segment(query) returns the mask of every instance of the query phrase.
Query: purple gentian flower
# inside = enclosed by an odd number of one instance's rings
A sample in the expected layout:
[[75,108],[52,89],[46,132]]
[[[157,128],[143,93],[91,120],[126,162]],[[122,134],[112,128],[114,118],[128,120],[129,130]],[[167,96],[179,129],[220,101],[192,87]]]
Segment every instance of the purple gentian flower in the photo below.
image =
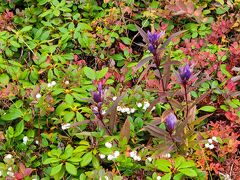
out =
[[148,36],[149,43],[148,47],[149,51],[154,54],[156,53],[156,50],[159,45],[159,41],[158,41],[160,37],[164,35],[165,33],[166,32],[162,31],[159,33],[156,32],[152,33],[149,31],[147,32]]
[[103,95],[102,84],[101,81],[98,85],[98,91],[96,92],[92,92],[93,100],[97,103],[99,103],[103,101]]
[[191,75],[191,73],[189,64],[186,64],[185,67],[181,68],[181,66],[178,70],[181,83],[186,84],[189,79]]
[[166,128],[168,132],[172,134],[173,130],[174,131],[177,121],[177,120],[176,116],[172,113],[171,113],[167,116],[166,121]]

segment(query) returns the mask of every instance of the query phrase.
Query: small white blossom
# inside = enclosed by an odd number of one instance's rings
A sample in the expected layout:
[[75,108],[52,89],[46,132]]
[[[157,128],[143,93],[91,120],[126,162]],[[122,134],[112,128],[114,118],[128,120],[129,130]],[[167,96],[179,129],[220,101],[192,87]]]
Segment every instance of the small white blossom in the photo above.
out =
[[109,161],[114,159],[114,156],[112,155],[108,155],[107,159],[109,160]]
[[117,111],[121,111],[122,109],[122,107],[121,106],[117,106]]
[[106,113],[106,111],[104,110],[102,110],[102,115],[105,115]]
[[121,112],[124,113],[126,112],[126,108],[121,108]]
[[47,84],[48,87],[52,87],[52,84],[50,83]]
[[114,101],[118,98],[115,96],[111,99]]
[[214,149],[214,145],[212,144],[210,144],[209,147],[209,149]]
[[2,171],[0,171],[0,178],[2,175]]
[[37,99],[41,98],[41,94],[39,93],[37,93],[36,96]]
[[115,151],[114,154],[114,158],[117,158],[120,154],[120,152],[119,151]]
[[140,108],[142,107],[142,103],[136,103],[137,107]]
[[169,153],[167,153],[166,156],[166,158],[171,158],[171,154]]
[[69,85],[69,81],[67,81],[69,80],[65,81],[65,85]]
[[147,157],[147,159],[150,163],[152,160],[152,158],[151,157]]
[[139,156],[135,156],[132,158],[136,161],[141,161],[141,157]]
[[12,167],[10,167],[9,166],[8,171],[12,171]]
[[150,103],[146,101],[144,103],[143,109],[146,110],[150,105]]
[[14,173],[9,171],[7,173],[8,176],[13,177],[14,177]]
[[213,140],[212,139],[208,139],[208,141],[211,145],[213,142]]
[[218,141],[216,137],[214,136],[213,135],[212,140],[218,143]]
[[152,111],[156,109],[155,106],[150,110]]
[[51,83],[51,86],[55,86],[56,84],[55,80],[54,82],[53,80]]
[[11,154],[7,154],[5,157],[5,159],[12,159],[13,156]]
[[35,142],[38,146],[39,142],[37,139]]
[[210,144],[208,143],[206,143],[205,146],[205,148],[209,148]]
[[65,130],[70,128],[71,124],[69,123],[64,124],[62,126],[62,130]]
[[99,156],[102,160],[103,159],[107,156],[103,154],[99,154]]
[[133,113],[137,110],[135,108],[131,108],[130,111],[132,113]]
[[130,157],[135,158],[133,157],[137,156],[137,152],[135,151],[131,151],[130,153]]
[[23,143],[26,145],[29,139],[27,136],[24,136],[23,139]]
[[105,147],[110,148],[112,147],[112,143],[108,142],[106,142],[105,145]]
[[161,180],[161,176],[157,176],[157,180]]
[[131,111],[130,110],[125,112],[127,112],[127,114],[131,114]]
[[109,180],[108,176],[104,176],[105,180]]

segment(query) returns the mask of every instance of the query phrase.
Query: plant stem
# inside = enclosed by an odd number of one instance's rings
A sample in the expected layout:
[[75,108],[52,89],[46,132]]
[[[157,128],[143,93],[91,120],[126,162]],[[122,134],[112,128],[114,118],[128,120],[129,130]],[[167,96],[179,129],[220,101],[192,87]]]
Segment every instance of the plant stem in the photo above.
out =
[[186,119],[187,119],[189,111],[188,103],[187,92],[187,87],[185,83],[184,86],[184,91],[186,104],[186,109],[187,107],[186,114]]

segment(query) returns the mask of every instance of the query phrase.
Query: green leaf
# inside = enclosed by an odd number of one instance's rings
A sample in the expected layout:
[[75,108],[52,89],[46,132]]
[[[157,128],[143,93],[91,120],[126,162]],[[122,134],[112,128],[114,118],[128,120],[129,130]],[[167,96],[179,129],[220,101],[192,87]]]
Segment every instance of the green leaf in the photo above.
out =
[[182,180],[184,175],[185,174],[180,173],[176,173],[178,174],[174,175],[173,180]]
[[54,167],[52,167],[51,171],[50,176],[53,176],[61,171],[63,163],[62,165],[62,163]]
[[117,61],[120,61],[125,59],[122,54],[113,54],[115,55],[111,56],[111,58]]
[[2,120],[9,121],[14,120],[22,116],[23,115],[21,111],[21,110],[15,108],[11,108],[13,109],[9,109],[11,110],[6,114],[1,117]]
[[70,94],[66,94],[65,98],[65,102],[69,105],[73,105],[74,101],[72,96]]
[[22,119],[16,126],[14,137],[17,137],[18,136],[23,132],[24,128],[24,122]]
[[120,39],[125,43],[123,44],[130,45],[131,43],[131,39],[127,37],[121,37]]
[[4,73],[0,75],[0,82],[1,82],[0,86],[4,86],[8,84],[9,83],[9,79],[10,79],[8,75],[5,73]]
[[64,152],[60,157],[60,158],[65,160],[71,157],[73,153],[73,149],[74,150],[72,146],[71,145],[67,145],[67,147],[66,147]]
[[24,32],[26,32],[31,30],[32,28],[32,26],[25,26],[24,28],[19,31]]
[[68,173],[75,176],[77,175],[77,169],[73,164],[66,162],[65,166]]
[[13,47],[20,48],[21,46],[18,42],[11,40],[10,43]]
[[75,112],[71,111],[69,112],[65,112],[64,117],[63,118],[64,122],[69,122],[74,118],[75,114]]
[[194,161],[193,161],[189,160],[191,161],[186,161],[184,162],[180,165],[179,169],[186,168],[195,167],[195,165]]
[[97,79],[96,78],[96,74],[94,70],[88,67],[85,67],[84,70],[85,75],[90,79],[93,80]]
[[60,159],[56,158],[48,158],[44,160],[43,163],[44,164],[48,164],[55,163],[60,161]]
[[204,106],[199,109],[200,110],[207,112],[213,112],[217,109],[215,107],[211,106]]
[[176,158],[175,161],[175,165],[174,163],[175,168],[178,168],[184,161],[185,163],[185,158],[182,156],[180,156]]
[[155,161],[156,168],[161,171],[166,172],[171,172],[170,168],[168,167],[171,167],[171,163],[167,160],[163,159],[159,159]]
[[233,77],[232,76],[227,70],[226,68],[226,64],[222,64],[221,66],[220,64],[220,68],[223,74],[227,76],[229,78]]
[[171,177],[172,173],[170,173],[172,172],[168,173],[161,177],[161,180],[171,180]]
[[85,154],[82,158],[81,164],[80,162],[81,167],[84,167],[88,165],[92,160],[92,152],[89,152]]
[[188,168],[186,169],[180,169],[179,171],[187,176],[192,177],[196,177],[197,175],[196,171],[192,169]]
[[108,67],[106,67],[101,70],[96,72],[96,77],[98,80],[104,77],[108,71]]

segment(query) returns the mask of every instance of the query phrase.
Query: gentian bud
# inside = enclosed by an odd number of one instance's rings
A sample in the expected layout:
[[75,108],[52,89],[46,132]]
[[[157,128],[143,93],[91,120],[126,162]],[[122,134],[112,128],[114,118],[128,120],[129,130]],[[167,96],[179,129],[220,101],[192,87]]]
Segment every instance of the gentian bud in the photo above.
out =
[[92,92],[93,100],[97,103],[101,102],[102,101],[101,94],[98,92]]
[[177,123],[177,119],[175,115],[172,113],[171,113],[167,116],[166,121],[166,127],[168,132],[172,134],[173,130],[174,131],[176,123]]
[[148,47],[149,51],[154,54],[156,53],[156,50],[159,45],[159,41],[158,41],[160,37],[164,35],[164,33],[166,32],[162,31],[159,33],[156,32],[152,33],[149,31],[146,33],[148,34],[148,38],[149,42]]
[[186,84],[189,79],[191,75],[190,68],[189,64],[185,64],[187,65],[183,68],[179,68],[178,70],[181,83]]

